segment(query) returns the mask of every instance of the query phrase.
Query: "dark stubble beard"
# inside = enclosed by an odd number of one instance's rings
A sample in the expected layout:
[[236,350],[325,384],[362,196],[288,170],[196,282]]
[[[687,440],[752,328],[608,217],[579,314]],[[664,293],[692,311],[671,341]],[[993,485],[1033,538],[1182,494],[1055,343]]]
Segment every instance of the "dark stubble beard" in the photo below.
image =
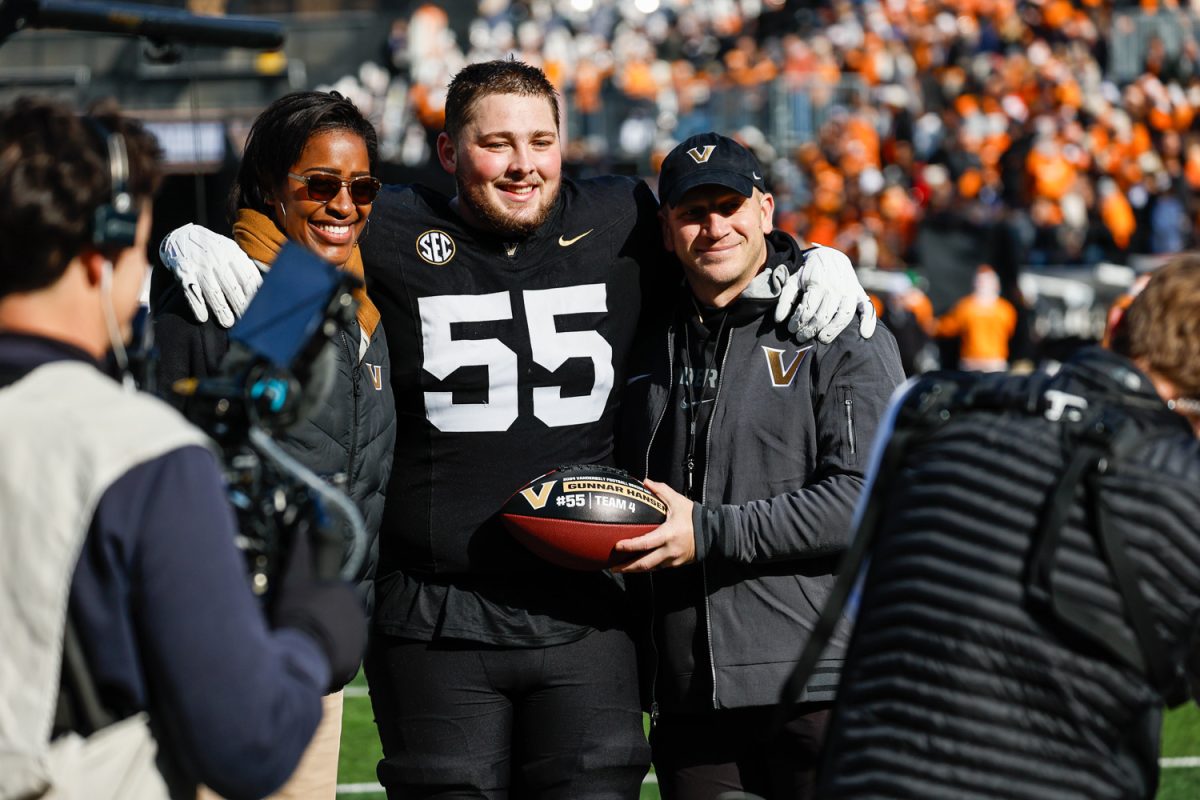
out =
[[[477,221],[489,231],[498,235],[516,238],[523,238],[538,229],[548,219],[557,198],[558,188],[544,195],[535,215],[518,218],[504,214],[493,202],[487,193],[487,187],[483,185],[469,185],[460,180],[456,180],[459,202],[466,206]],[[541,184],[541,189],[544,193],[547,185]]]

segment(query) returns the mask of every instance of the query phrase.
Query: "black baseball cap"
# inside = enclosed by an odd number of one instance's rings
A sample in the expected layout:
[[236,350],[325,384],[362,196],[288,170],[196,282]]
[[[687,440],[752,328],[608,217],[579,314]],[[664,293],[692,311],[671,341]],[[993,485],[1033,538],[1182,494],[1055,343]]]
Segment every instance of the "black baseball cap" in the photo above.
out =
[[664,159],[659,175],[658,186],[660,202],[673,206],[677,205],[687,191],[698,186],[714,184],[727,187],[747,197],[751,197],[755,188],[767,192],[762,166],[752,152],[732,139],[712,132],[692,136],[677,145]]

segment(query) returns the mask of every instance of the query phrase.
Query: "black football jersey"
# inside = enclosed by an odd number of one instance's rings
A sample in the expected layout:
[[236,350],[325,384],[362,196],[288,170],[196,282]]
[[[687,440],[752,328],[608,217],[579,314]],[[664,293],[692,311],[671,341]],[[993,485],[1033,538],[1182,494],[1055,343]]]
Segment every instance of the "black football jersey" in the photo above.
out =
[[496,515],[508,496],[532,479],[556,467],[574,463],[612,464],[615,415],[641,302],[641,270],[667,268],[659,242],[655,199],[646,184],[625,178],[609,177],[579,182],[564,180],[555,210],[537,232],[514,243],[467,226],[441,194],[417,186],[390,187],[379,195],[362,245],[369,293],[385,320],[398,414],[396,455],[380,538],[380,576],[399,570],[446,577],[550,570],[502,530]]

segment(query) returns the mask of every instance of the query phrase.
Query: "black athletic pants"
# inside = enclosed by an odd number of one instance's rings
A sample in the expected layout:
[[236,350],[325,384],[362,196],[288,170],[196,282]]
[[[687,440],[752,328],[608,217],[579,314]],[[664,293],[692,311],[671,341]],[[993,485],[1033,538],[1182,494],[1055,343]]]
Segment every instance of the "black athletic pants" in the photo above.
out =
[[829,716],[830,704],[807,704],[798,706],[779,733],[772,736],[775,706],[714,711],[700,714],[664,714],[651,733],[655,769],[663,800],[715,800],[726,792],[735,797],[744,792],[770,800],[809,800],[814,797],[816,772]]
[[649,747],[643,732],[632,640],[622,631],[596,631],[573,643],[540,648],[503,648],[463,642],[445,644],[374,635],[364,666],[384,753],[376,774],[391,800],[417,798],[610,799],[636,799],[649,765]]

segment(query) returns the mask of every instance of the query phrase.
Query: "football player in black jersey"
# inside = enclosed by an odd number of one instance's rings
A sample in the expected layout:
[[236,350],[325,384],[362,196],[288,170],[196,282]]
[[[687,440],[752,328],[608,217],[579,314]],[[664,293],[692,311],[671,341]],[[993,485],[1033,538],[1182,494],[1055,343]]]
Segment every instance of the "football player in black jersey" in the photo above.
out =
[[[438,157],[457,182],[454,199],[417,185],[385,187],[376,200],[370,229],[361,241],[367,281],[387,333],[398,416],[397,449],[381,532],[373,642],[365,667],[384,752],[377,775],[391,797],[637,797],[648,764],[624,591],[610,574],[568,572],[534,558],[500,528],[495,514],[514,490],[553,467],[571,463],[613,464],[614,417],[625,380],[625,362],[642,302],[669,296],[652,288],[673,276],[659,239],[656,199],[644,182],[614,176],[575,182],[562,176],[557,95],[542,71],[516,61],[494,61],[466,66],[451,83]],[[798,307],[820,327],[826,341],[849,322],[861,294],[865,334],[873,330],[874,317],[846,261],[844,290],[827,293],[833,302],[816,303],[822,292],[808,289]],[[236,264],[208,262],[203,269],[240,269]],[[838,297],[848,297],[843,313],[835,313]],[[791,311],[795,293],[781,303]]]
[[370,236],[362,243],[368,278],[391,338],[399,422],[395,479],[386,505],[374,637],[367,673],[385,755],[377,774],[393,796],[636,797],[650,761],[642,729],[634,653],[621,588],[608,573],[571,573],[538,560],[500,528],[495,514],[512,492],[537,475],[567,463],[612,464],[614,421],[625,362],[639,313],[642,277],[660,269],[654,197],[645,184],[621,177],[575,182],[562,177],[557,96],[540,69],[507,60],[468,66],[454,78],[448,93],[446,129],[437,142],[439,159],[458,184],[453,200],[414,186],[381,193]]

